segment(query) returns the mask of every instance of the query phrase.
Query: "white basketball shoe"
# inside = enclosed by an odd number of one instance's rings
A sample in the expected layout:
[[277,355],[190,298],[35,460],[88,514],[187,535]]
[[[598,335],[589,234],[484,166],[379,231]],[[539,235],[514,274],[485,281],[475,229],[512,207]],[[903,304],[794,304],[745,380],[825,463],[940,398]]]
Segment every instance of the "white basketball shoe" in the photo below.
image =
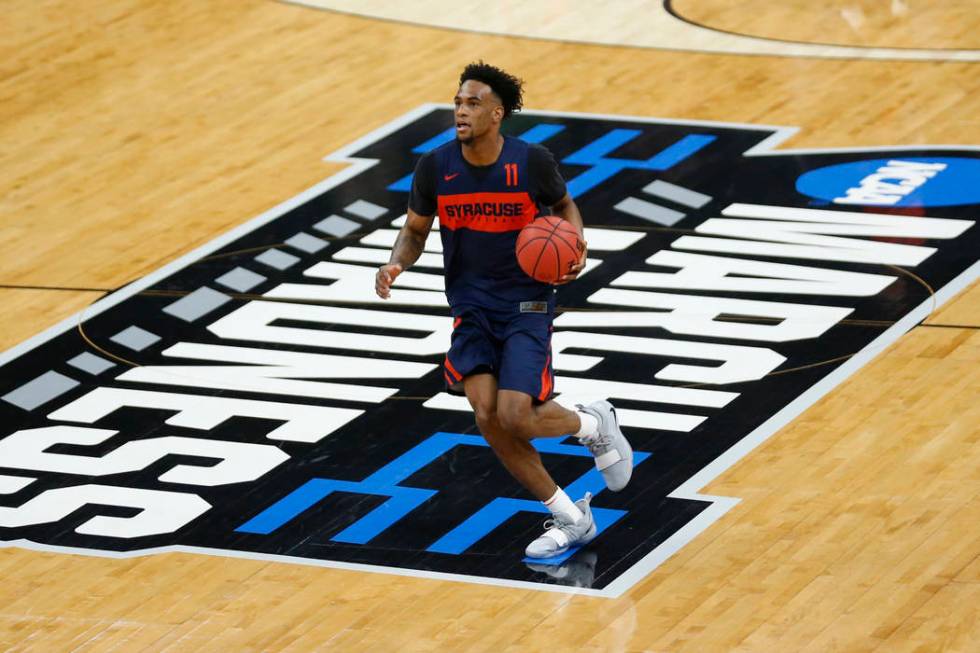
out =
[[620,429],[615,409],[608,401],[596,401],[587,406],[577,405],[578,409],[595,417],[598,421],[598,430],[597,434],[580,438],[580,442],[587,447],[594,457],[596,466],[602,475],[607,487],[613,491],[620,491],[627,485],[632,475],[633,463],[633,452],[631,446]]
[[551,558],[566,552],[570,547],[587,544],[595,538],[597,529],[590,507],[591,493],[586,493],[585,497],[574,503],[584,515],[577,523],[573,523],[565,516],[561,514],[555,515],[544,523],[545,533],[533,541],[526,547],[525,554],[532,558]]

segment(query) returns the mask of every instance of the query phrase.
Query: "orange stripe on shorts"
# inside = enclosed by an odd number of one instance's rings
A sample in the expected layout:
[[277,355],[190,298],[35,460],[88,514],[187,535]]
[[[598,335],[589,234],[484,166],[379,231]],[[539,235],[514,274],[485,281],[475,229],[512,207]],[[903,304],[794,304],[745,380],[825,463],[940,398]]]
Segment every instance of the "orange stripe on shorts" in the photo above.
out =
[[552,374],[549,373],[549,369],[551,356],[549,353],[541,375],[541,381],[542,389],[538,399],[543,402],[547,400],[551,393],[553,385]]
[[445,367],[450,373],[457,382],[462,380],[462,376],[454,367],[450,361],[447,356],[444,363]]

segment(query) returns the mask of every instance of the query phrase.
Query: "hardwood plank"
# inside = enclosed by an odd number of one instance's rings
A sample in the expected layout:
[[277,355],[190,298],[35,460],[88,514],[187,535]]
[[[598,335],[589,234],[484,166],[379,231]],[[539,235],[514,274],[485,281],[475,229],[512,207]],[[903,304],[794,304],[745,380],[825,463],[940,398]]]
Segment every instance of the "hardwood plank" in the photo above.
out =
[[84,309],[104,295],[99,292],[89,292],[0,288],[0,305],[8,317],[0,322],[0,351],[5,350]]

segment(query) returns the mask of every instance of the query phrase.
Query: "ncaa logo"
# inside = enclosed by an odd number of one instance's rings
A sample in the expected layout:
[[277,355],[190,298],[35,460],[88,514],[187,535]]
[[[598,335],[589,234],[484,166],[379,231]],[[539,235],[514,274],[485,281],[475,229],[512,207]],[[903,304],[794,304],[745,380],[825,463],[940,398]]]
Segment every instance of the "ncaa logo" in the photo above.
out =
[[800,176],[796,184],[797,190],[803,194],[837,204],[902,207],[927,207],[965,205],[980,203],[980,161],[969,157],[903,157],[899,159],[875,159],[838,164],[810,171]]

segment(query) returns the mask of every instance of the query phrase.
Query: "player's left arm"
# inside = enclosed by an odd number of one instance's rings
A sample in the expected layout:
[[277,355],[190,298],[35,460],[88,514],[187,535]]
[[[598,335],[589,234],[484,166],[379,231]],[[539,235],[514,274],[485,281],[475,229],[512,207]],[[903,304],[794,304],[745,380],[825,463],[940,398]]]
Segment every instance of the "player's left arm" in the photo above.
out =
[[584,236],[584,224],[578,208],[571,196],[566,192],[559,202],[551,206],[552,213],[571,223],[579,231],[579,239],[580,255],[578,261],[570,269],[568,273],[564,275],[555,283],[559,285],[567,283],[575,279],[581,272],[585,265],[587,250],[587,245]]

